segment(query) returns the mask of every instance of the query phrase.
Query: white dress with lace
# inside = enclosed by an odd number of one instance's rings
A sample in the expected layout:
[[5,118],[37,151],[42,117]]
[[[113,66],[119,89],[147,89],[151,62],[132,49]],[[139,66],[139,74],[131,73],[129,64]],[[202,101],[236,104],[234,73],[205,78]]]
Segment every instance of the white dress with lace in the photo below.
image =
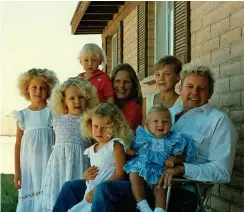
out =
[[51,148],[54,142],[54,135],[53,130],[51,126],[51,121],[52,117],[51,112],[49,107],[45,107],[44,109],[37,111],[33,111],[28,108],[24,109],[20,111],[14,111],[13,114],[18,123],[19,128],[24,131],[21,142],[20,158],[21,178],[22,178],[21,189],[19,189],[17,212],[27,212],[31,211],[34,212],[38,211],[38,207],[40,203],[41,185],[44,178],[45,172],[49,157],[51,153]]
[[92,204],[87,202],[85,199],[87,193],[97,186],[101,182],[106,180],[110,177],[115,173],[115,168],[114,153],[113,155],[114,149],[114,142],[117,141],[121,143],[124,147],[124,143],[122,139],[118,138],[115,138],[111,140],[100,149],[96,153],[94,150],[96,144],[93,145],[89,148],[85,150],[84,155],[86,155],[90,158],[91,166],[97,166],[99,170],[98,174],[94,180],[87,180],[86,182],[87,188],[85,192],[84,198],[81,202],[74,206],[68,211],[71,212],[91,212],[91,210]]
[[87,143],[81,135],[81,124],[77,116],[66,115],[62,116],[56,117],[53,120],[53,126],[55,133],[55,144],[52,153],[48,162],[44,183],[43,184],[42,211],[52,211],[56,200],[60,190],[63,184],[67,181],[78,179],[82,179],[83,172],[88,166],[89,161],[84,157],[83,153],[85,148],[87,148]]

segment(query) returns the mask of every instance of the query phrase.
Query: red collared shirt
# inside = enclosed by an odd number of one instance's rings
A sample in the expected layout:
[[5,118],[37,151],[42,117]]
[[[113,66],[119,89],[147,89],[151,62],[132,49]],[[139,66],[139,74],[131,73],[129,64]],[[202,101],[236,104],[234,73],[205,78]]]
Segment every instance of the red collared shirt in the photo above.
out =
[[[93,75],[88,78],[88,80],[91,84],[97,88],[97,95],[101,103],[106,102],[106,98],[112,96],[114,96],[114,91],[111,79],[110,78],[106,73],[100,70],[97,70],[93,72]],[[81,73],[77,76],[84,78],[84,76],[85,72]]]

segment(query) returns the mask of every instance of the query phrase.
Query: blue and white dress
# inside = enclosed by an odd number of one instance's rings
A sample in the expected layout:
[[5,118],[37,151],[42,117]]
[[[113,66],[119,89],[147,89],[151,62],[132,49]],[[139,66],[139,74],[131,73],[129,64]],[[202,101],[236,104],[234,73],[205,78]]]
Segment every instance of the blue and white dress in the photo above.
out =
[[136,129],[136,135],[133,142],[133,149],[139,154],[128,161],[124,167],[126,173],[134,172],[139,173],[140,176],[144,178],[144,180],[151,184],[156,184],[158,181],[165,167],[165,162],[169,157],[183,152],[185,161],[189,161],[194,160],[197,154],[197,150],[196,149],[189,138],[185,135],[179,133],[171,132],[166,136],[161,138],[156,137],[147,130],[140,126]]
[[51,111],[49,107],[45,107],[44,109],[37,111],[33,111],[28,108],[24,109],[20,111],[14,111],[13,114],[18,123],[19,128],[24,131],[21,142],[20,158],[21,178],[21,189],[19,189],[17,212],[25,212],[29,211],[36,212],[39,210],[40,196],[42,192],[41,187],[48,161],[52,150],[52,146],[54,143],[54,133],[51,124],[52,116]]
[[81,135],[81,125],[79,117],[68,115],[64,115],[53,118],[53,126],[55,133],[55,144],[52,153],[48,162],[45,178],[43,185],[42,206],[42,211],[52,211],[53,208],[60,190],[61,190],[63,184],[67,181],[78,179],[81,179],[83,175],[83,171],[88,168],[89,162],[84,156],[83,153],[87,147],[87,143],[85,139]]

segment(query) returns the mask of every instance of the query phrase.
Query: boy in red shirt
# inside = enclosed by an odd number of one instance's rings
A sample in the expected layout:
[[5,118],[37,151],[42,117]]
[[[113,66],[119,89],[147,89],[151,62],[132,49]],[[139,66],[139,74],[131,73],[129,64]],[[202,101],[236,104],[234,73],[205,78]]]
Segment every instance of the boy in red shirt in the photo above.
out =
[[112,83],[110,77],[104,72],[98,69],[99,65],[104,64],[105,64],[106,60],[106,56],[103,50],[97,45],[93,43],[89,43],[84,45],[80,52],[79,56],[80,62],[83,67],[85,71],[85,72],[79,74],[78,76],[90,81],[91,84],[97,88],[97,94],[100,102],[103,103],[103,102],[114,103],[114,91]]

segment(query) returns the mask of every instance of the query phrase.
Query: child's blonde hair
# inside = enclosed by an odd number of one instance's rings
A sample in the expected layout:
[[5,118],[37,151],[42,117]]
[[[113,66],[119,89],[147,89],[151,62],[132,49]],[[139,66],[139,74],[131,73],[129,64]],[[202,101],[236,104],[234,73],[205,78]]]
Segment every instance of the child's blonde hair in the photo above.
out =
[[165,107],[161,104],[158,104],[154,105],[148,112],[145,120],[146,126],[150,118],[151,113],[154,112],[165,112],[169,114],[170,120],[170,125],[171,123],[171,114],[168,108]]
[[97,44],[93,43],[87,43],[89,44],[85,44],[82,48],[79,54],[79,59],[86,57],[91,57],[95,55],[97,59],[101,61],[102,66],[105,67],[106,63],[106,55],[105,53]]
[[162,69],[167,65],[172,65],[174,70],[176,74],[179,74],[181,72],[182,68],[182,64],[180,60],[176,57],[174,56],[169,55],[165,56],[161,58],[160,57],[156,63],[155,63],[153,71],[155,72],[161,69]]
[[85,98],[87,102],[87,108],[89,109],[93,108],[99,103],[97,95],[96,88],[88,81],[82,78],[78,77],[72,77],[67,80],[60,85],[59,87],[55,88],[51,98],[51,106],[54,111],[55,115],[60,115],[67,114],[68,112],[67,108],[64,104],[65,91],[68,87],[73,86],[77,86],[81,91]]
[[46,83],[48,91],[47,94],[47,99],[49,99],[51,95],[52,90],[59,81],[54,72],[50,70],[46,69],[36,69],[35,68],[28,70],[28,71],[21,74],[18,80],[18,87],[20,91],[20,93],[25,99],[29,101],[30,100],[30,96],[28,92],[28,88],[30,81],[37,78],[41,79]]
[[132,143],[133,137],[133,132],[130,128],[128,122],[126,121],[122,112],[116,105],[108,103],[103,103],[98,105],[98,106],[91,110],[86,111],[86,112],[81,118],[83,125],[83,135],[89,139],[93,139],[92,132],[92,118],[95,116],[100,116],[106,119],[107,121],[107,133],[113,137],[113,138],[117,137],[122,139],[125,143],[125,147],[126,149],[130,147]]

